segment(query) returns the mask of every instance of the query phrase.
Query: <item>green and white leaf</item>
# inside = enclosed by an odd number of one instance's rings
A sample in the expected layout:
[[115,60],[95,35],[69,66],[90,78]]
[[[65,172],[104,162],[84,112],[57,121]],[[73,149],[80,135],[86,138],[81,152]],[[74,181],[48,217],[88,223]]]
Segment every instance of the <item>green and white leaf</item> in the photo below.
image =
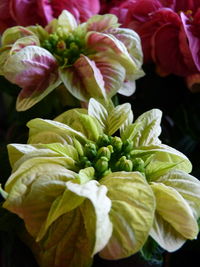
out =
[[159,109],[153,109],[149,111],[144,113],[140,116],[137,119],[134,123],[134,126],[136,123],[137,132],[134,136],[132,140],[134,142],[134,146],[136,147],[152,145],[159,144],[162,142],[158,138],[161,132],[161,128],[160,125],[161,121],[162,113]]
[[12,186],[19,180],[21,180],[21,176],[27,174],[33,167],[37,174],[42,168],[41,165],[47,166],[44,164],[47,164],[49,169],[53,168],[57,168],[58,172],[60,169],[61,173],[66,172],[71,170],[73,171],[77,171],[77,167],[73,159],[72,159],[68,157],[40,157],[32,158],[26,155],[25,156],[25,161],[23,157],[17,162],[15,163],[18,165],[15,165],[16,171],[13,172],[9,178],[6,183],[6,190],[8,193],[11,189],[12,191]]
[[93,98],[92,97],[89,101],[88,110],[88,114],[96,119],[98,119],[97,120],[101,126],[103,130],[105,130],[107,123],[108,113],[106,109],[101,103],[97,101]]
[[65,145],[58,143],[55,143],[51,144],[47,144],[43,146],[46,147],[51,150],[56,152],[57,153],[61,156],[61,155],[65,157],[66,156],[71,158],[77,161],[78,161],[78,154],[75,148],[71,145],[69,145],[65,144]]
[[15,162],[16,162],[23,156],[30,153],[34,153],[38,152],[40,156],[42,152],[42,151],[36,148],[38,146],[38,148],[42,146],[41,145],[35,145],[19,144],[9,144],[7,147],[9,159],[10,164],[13,169]]
[[107,128],[106,133],[109,135],[111,135],[115,133],[121,126],[123,129],[124,125],[129,124],[131,119],[132,119],[132,114],[131,105],[128,103],[124,103],[126,104],[119,105],[114,108],[109,114],[107,120]]
[[200,217],[200,181],[196,178],[191,175],[179,170],[172,170],[161,177],[155,182],[162,183],[165,185],[173,188],[186,200],[193,212],[194,217],[197,219]]
[[65,11],[64,9],[58,18],[58,27],[57,29],[58,33],[63,34],[68,34],[68,33],[73,31],[78,26],[76,20],[72,14],[73,13],[71,13],[65,9]]
[[153,190],[156,200],[157,205],[156,206],[156,210],[158,214],[174,228],[177,232],[183,236],[183,238],[189,239],[193,239],[197,237],[198,231],[199,231],[198,226],[196,219],[193,214],[193,212],[186,200],[184,199],[178,191],[173,188],[169,186],[167,186],[161,183],[151,183],[151,187]]
[[35,239],[46,218],[53,201],[65,191],[66,187],[66,182],[71,181],[78,182],[78,177],[76,173],[72,171],[68,170],[63,166],[57,165],[50,161],[43,164],[41,159],[35,166],[35,164],[31,166],[30,161],[33,162],[33,160],[29,160],[27,165],[27,161],[23,165],[22,164],[16,172],[12,174],[6,184],[5,189],[8,193],[8,197],[4,203],[3,207],[16,214],[24,220],[26,227],[28,231]]
[[139,149],[135,149],[131,151],[131,157],[134,158],[142,158],[145,162],[150,156],[150,160],[148,160],[148,164],[145,169],[145,173],[148,179],[156,181],[155,180],[168,171],[175,168],[178,170],[180,170],[184,171],[188,173],[191,172],[192,168],[191,162],[189,160],[184,154],[173,148],[163,144],[160,144],[156,145],[152,145],[140,147]]
[[145,146],[150,145],[157,144],[161,143],[157,136],[159,136],[161,132],[160,123],[162,114],[160,110],[156,109],[154,109],[142,114],[133,124],[129,124],[124,130],[121,134],[121,136],[122,140],[126,140],[128,139],[133,141],[135,147]]
[[155,201],[153,193],[150,187],[143,176],[138,172],[116,172],[107,176],[100,180],[100,183],[105,185],[108,189],[108,196],[112,202],[112,207],[110,213],[110,217],[113,224],[113,234],[106,247],[100,252],[100,256],[107,259],[118,259],[127,257],[139,251],[146,241],[153,223],[155,207]]
[[81,184],[85,183],[91,180],[94,180],[95,171],[93,167],[87,167],[89,168],[81,169],[78,174],[79,178]]
[[150,232],[150,236],[164,249],[169,252],[173,252],[177,250],[185,243],[187,239],[185,238],[179,233],[165,220],[156,212],[153,226]]
[[39,241],[39,250],[40,254],[37,258],[40,266],[44,266],[53,267],[57,266],[62,267],[66,267],[66,262],[68,267],[80,266],[85,267],[90,267],[92,264],[92,256],[93,245],[86,231],[83,221],[84,220],[80,209],[78,208],[62,216],[49,227],[48,233],[43,240]]
[[11,27],[5,30],[1,38],[2,47],[3,46],[10,45],[14,44],[17,40],[26,36],[32,36],[35,34],[26,28],[21,26],[13,26],[15,27]]
[[[34,119],[28,122],[27,125],[29,128],[29,136],[28,143],[35,143],[37,139],[38,141],[40,140],[37,135],[39,134],[40,136],[41,132],[44,132],[49,133],[49,132],[53,134],[53,137],[57,136],[57,134],[67,141],[70,139],[71,139],[71,144],[73,138],[76,138],[81,141],[84,142],[87,140],[83,133],[80,132],[75,130],[69,126],[65,124],[56,121],[40,119],[38,118],[39,119]],[[45,136],[43,136],[43,140],[39,142],[42,142],[45,138]],[[49,142],[50,137],[47,136]],[[54,138],[53,141],[55,140]]]
[[89,139],[94,141],[98,139],[99,135],[103,133],[103,131],[100,125],[96,119],[88,115],[87,114],[87,110],[83,109],[73,109],[68,111],[63,114],[60,115],[54,120],[64,123],[64,125],[68,125],[73,129],[81,133]]

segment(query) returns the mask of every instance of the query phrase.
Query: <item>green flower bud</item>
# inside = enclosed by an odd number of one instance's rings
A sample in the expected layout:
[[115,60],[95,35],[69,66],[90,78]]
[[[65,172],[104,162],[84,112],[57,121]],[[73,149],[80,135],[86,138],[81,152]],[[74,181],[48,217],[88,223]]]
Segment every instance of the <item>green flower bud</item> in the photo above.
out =
[[56,47],[58,52],[61,51],[65,50],[66,49],[66,45],[64,41],[62,40],[61,40],[57,43]]
[[88,160],[86,161],[85,162],[84,168],[85,166],[85,168],[93,166],[92,165],[92,163]]
[[72,41],[73,43],[75,40],[75,38],[73,34],[72,33],[68,33],[68,34],[65,39],[65,40],[68,45],[69,47]]
[[131,160],[126,159],[125,155],[124,157],[123,155],[117,162],[115,166],[118,171],[122,171],[131,172],[133,169],[133,164]]
[[108,168],[108,159],[105,157],[101,157],[100,160],[99,158],[95,164],[95,168],[97,172],[101,173],[105,172]]
[[101,147],[98,151],[97,153],[97,157],[99,158],[102,157],[106,157],[109,161],[111,157],[111,152],[109,148],[107,147]]
[[71,49],[74,53],[75,52],[79,51],[79,48],[75,42],[71,42],[73,43],[70,43],[70,51]]
[[59,40],[59,38],[57,34],[51,34],[49,37],[49,41],[53,46],[57,46],[56,45]]
[[106,146],[110,145],[110,141],[109,136],[108,136],[105,134],[101,135],[100,135],[97,141],[97,146],[102,147],[102,146]]
[[121,151],[123,143],[120,137],[115,136],[115,138],[114,136],[111,142],[112,147],[113,146],[114,151],[119,152]]
[[95,157],[97,155],[97,151],[96,146],[94,143],[87,143],[84,148],[84,152],[87,157],[91,159]]
[[123,148],[122,148],[124,153],[129,153],[132,149],[133,151],[133,141],[127,140],[123,143]]
[[45,40],[42,44],[43,47],[49,51],[53,51],[53,47],[51,43],[50,44],[49,40]]
[[114,152],[113,147],[112,145],[108,145],[107,147],[110,151],[112,154]]
[[134,171],[138,171],[142,173],[146,172],[145,171],[145,165],[144,161],[140,158],[136,158],[132,160],[133,165],[133,169]]
[[80,156],[79,162],[80,166],[80,167],[84,168],[85,166],[85,162],[89,159],[85,156]]

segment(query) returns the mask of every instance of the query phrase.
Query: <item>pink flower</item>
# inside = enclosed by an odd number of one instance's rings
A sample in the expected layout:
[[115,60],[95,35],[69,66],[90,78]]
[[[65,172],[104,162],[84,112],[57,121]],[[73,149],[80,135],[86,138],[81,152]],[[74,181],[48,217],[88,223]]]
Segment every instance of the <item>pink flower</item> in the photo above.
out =
[[30,25],[39,24],[43,26],[47,25],[53,18],[57,18],[64,9],[68,10],[74,15],[78,22],[82,22],[85,21],[94,14],[98,13],[99,9],[99,0],[78,0],[80,1],[72,0],[51,0],[53,1],[45,0],[34,0],[30,1],[24,0],[3,0],[0,4],[0,32],[2,33],[5,29],[14,25],[19,25],[26,26]]
[[141,39],[145,63],[152,62],[156,63],[157,70],[160,75],[164,75],[173,74],[185,77],[189,88],[193,86],[195,82],[199,83],[200,77],[200,13],[200,0],[131,0],[127,0],[118,5],[111,8],[109,12],[117,15],[123,27],[131,28],[137,32]]

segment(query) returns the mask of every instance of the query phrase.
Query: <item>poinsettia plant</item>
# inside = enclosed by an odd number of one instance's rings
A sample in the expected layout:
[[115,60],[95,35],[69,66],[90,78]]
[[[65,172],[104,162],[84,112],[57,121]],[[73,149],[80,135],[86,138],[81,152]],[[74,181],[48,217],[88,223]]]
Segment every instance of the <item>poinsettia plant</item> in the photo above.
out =
[[[148,260],[159,261],[163,251],[172,252],[181,248],[186,241],[196,239],[199,231],[198,224],[200,213],[200,183],[198,179],[198,146],[199,135],[198,118],[198,92],[191,103],[191,94],[177,76],[184,76],[190,89],[199,80],[198,49],[198,31],[199,1],[174,1],[151,0],[101,1],[101,10],[98,1],[85,0],[81,1],[40,1],[9,0],[0,2],[0,31],[5,30],[1,37],[0,60],[0,167],[1,176],[0,238],[2,250],[0,252],[0,265],[12,261],[7,267],[18,264],[11,255],[12,245],[14,254],[18,254],[14,241],[16,232],[20,238],[32,251],[40,267],[96,266],[96,259],[103,261],[122,259],[125,266],[125,258],[138,253]],[[144,64],[146,76],[137,82],[138,89],[134,95],[136,80],[144,75],[142,68],[143,58],[142,47],[145,63],[155,62],[159,76],[154,72],[154,65]],[[164,132],[161,137],[161,110],[165,111],[163,120]],[[168,145],[173,146],[185,153],[194,163],[194,171],[190,161],[185,155]],[[98,11],[102,14],[109,12],[116,14],[95,15]],[[132,106],[137,118],[133,120]],[[26,267],[30,260],[24,259]]]
[[3,207],[16,214],[24,220],[26,230],[33,240],[27,244],[31,247],[40,266],[91,266],[93,256],[98,252],[104,259],[119,259],[127,257],[141,250],[150,235],[162,248],[168,251],[174,251],[181,247],[187,239],[196,239],[199,230],[197,220],[200,216],[200,182],[190,174],[192,166],[188,158],[178,151],[162,143],[159,138],[161,131],[160,124],[162,112],[156,108],[141,115],[133,122],[133,115],[130,104],[126,103],[115,107],[106,108],[94,99],[90,99],[88,109],[71,109],[60,115],[53,120],[33,119],[27,125],[29,129],[29,135],[28,144],[9,144],[8,150],[12,173],[5,185],[5,190],[1,190],[5,200]]
[[75,97],[80,100],[86,102],[92,97],[103,100],[110,98],[118,92],[127,96],[132,94],[135,90],[135,80],[144,75],[141,67],[143,59],[139,36],[134,31],[126,29],[118,28],[117,16],[111,15],[97,15],[92,17],[85,23],[78,25],[72,14],[65,10],[58,18],[51,21],[45,29],[40,26],[35,26],[25,27],[17,26],[6,30],[2,36],[2,43],[0,59],[1,64],[0,73],[11,82],[22,88],[18,96],[16,107],[18,111],[23,111],[28,109],[37,103],[53,90],[63,83],[68,91]]

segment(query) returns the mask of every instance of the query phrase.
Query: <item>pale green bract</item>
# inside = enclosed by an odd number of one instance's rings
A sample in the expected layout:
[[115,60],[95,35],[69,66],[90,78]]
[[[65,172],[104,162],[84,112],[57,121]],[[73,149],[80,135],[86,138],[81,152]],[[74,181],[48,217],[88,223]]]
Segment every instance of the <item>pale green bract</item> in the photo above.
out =
[[[129,256],[141,250],[149,235],[162,247],[168,251],[174,251],[181,247],[187,239],[196,239],[198,232],[197,220],[200,216],[200,182],[194,177],[189,174],[192,168],[190,161],[180,152],[163,144],[159,138],[161,131],[160,123],[162,114],[160,110],[154,109],[143,114],[133,122],[133,115],[130,104],[106,107],[94,99],[90,99],[88,109],[73,109],[65,112],[53,120],[33,119],[27,124],[30,130],[28,144],[12,144],[8,145],[9,158],[13,171],[6,184],[3,194],[6,199],[3,206],[10,211],[15,213],[24,220],[26,229],[34,240],[34,246],[30,245],[41,267],[91,266],[93,256],[99,252],[100,256],[106,259],[120,259]],[[120,136],[114,135],[120,132]]]

